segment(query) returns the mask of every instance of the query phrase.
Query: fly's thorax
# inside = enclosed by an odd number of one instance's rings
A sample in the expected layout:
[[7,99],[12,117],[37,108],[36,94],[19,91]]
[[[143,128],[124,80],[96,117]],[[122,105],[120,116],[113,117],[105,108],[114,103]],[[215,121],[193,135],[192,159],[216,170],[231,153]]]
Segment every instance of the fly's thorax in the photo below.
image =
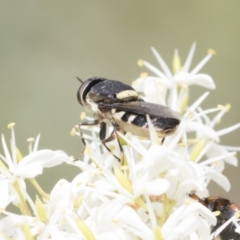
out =
[[140,94],[134,90],[123,90],[125,91],[120,91],[120,92],[116,94],[116,98],[119,100],[123,100],[127,101],[130,100],[132,101],[141,99],[140,98]]

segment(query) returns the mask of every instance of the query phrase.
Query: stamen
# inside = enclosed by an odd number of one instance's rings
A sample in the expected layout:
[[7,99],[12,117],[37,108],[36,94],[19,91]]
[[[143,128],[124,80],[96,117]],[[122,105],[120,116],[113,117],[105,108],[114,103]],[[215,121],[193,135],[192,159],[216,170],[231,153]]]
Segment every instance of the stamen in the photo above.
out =
[[10,129],[12,129],[15,125],[15,123],[13,122],[11,123],[9,123],[7,127]]
[[34,138],[28,138],[26,141],[30,143],[33,143],[34,142]]
[[141,78],[144,78],[148,76],[148,73],[146,72],[142,72],[140,75]]
[[82,111],[80,115],[80,120],[84,120],[86,117],[86,112],[84,111]]
[[223,110],[227,112],[231,109],[231,104],[226,104],[225,106],[220,104],[216,106],[221,110]]
[[75,136],[76,134],[76,132],[75,128],[72,128],[70,134],[70,136]]
[[215,50],[210,48],[209,50],[208,48],[208,54],[212,55],[216,55],[216,51]]
[[29,138],[26,140],[29,144],[28,149],[29,149],[29,153],[33,152],[32,151],[32,143],[34,142],[34,138]]
[[143,60],[141,59],[140,58],[137,62],[137,64],[139,67],[143,67]]

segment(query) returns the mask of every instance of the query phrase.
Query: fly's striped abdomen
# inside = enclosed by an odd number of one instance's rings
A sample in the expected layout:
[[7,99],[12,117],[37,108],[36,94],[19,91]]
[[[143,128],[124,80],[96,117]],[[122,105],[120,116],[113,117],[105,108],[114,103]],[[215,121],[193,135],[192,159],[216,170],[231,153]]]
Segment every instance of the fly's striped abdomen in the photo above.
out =
[[130,112],[121,112],[123,113],[122,118],[121,116],[122,121],[126,122],[130,122],[134,119],[133,118],[137,117],[135,116],[137,115]]
[[146,116],[144,115],[137,115],[131,123],[140,127],[148,127],[147,120]]
[[175,131],[177,127],[180,123],[181,122],[177,119],[171,118],[167,118],[157,117],[159,118],[153,117],[155,118],[150,118],[153,125],[156,129],[162,129],[166,134],[167,135],[172,133],[175,132]]
[[[118,111],[120,112],[115,112],[113,115],[114,120],[116,121],[119,126],[121,131],[124,132],[131,132],[139,136],[145,137],[149,137],[148,126],[146,115],[131,113],[133,112]],[[169,118],[153,117],[149,116],[154,128],[159,136],[160,137],[164,137],[173,133],[177,130],[176,129],[180,122],[178,119]]]

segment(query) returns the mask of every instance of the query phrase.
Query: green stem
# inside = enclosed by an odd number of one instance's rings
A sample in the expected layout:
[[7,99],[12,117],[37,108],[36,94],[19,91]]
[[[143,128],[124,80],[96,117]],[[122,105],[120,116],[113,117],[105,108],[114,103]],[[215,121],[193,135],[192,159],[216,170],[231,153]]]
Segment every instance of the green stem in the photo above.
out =
[[42,197],[43,199],[48,200],[49,200],[49,195],[45,192],[44,191],[38,183],[34,178],[28,178],[29,181],[35,188]]
[[19,206],[18,206],[22,213],[25,215],[31,216],[31,214],[26,202],[21,190],[19,186],[19,184],[16,180],[13,184],[13,186],[15,190],[16,191],[19,198],[20,202]]

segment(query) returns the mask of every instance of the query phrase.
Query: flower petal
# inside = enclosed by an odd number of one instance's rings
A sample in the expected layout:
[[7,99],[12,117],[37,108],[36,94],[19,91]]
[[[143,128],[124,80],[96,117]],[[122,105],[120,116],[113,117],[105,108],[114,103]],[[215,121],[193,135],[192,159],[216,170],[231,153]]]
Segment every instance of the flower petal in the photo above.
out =
[[151,229],[148,228],[145,223],[142,222],[142,221],[137,214],[133,209],[125,205],[117,215],[117,218],[120,223],[124,223],[124,225],[130,226],[130,227],[139,232],[139,237],[143,238],[144,239],[153,239],[153,234],[151,230]]
[[189,72],[187,71],[189,71],[192,60],[195,50],[196,46],[196,42],[195,41],[192,45],[189,53],[183,67],[183,71]]
[[9,188],[9,181],[7,179],[1,178],[0,181],[0,208],[1,210],[6,208],[9,203],[10,203],[11,199]]
[[213,169],[209,169],[209,171],[211,175],[211,179],[224,189],[224,190],[228,192],[230,190],[231,186],[230,182],[229,181],[223,174],[218,172]]
[[187,79],[186,80],[187,84],[190,85],[197,85],[210,89],[215,89],[216,87],[214,82],[211,76],[210,76],[206,74],[197,74],[193,76],[192,76]]
[[153,46],[151,49],[159,64],[163,70],[163,71],[167,77],[171,80],[172,76],[172,74],[165,62],[160,55]]
[[23,178],[33,178],[40,174],[42,174],[43,168],[40,164],[36,163],[31,163],[33,164],[22,165],[18,164],[15,169],[14,172],[16,176]]

